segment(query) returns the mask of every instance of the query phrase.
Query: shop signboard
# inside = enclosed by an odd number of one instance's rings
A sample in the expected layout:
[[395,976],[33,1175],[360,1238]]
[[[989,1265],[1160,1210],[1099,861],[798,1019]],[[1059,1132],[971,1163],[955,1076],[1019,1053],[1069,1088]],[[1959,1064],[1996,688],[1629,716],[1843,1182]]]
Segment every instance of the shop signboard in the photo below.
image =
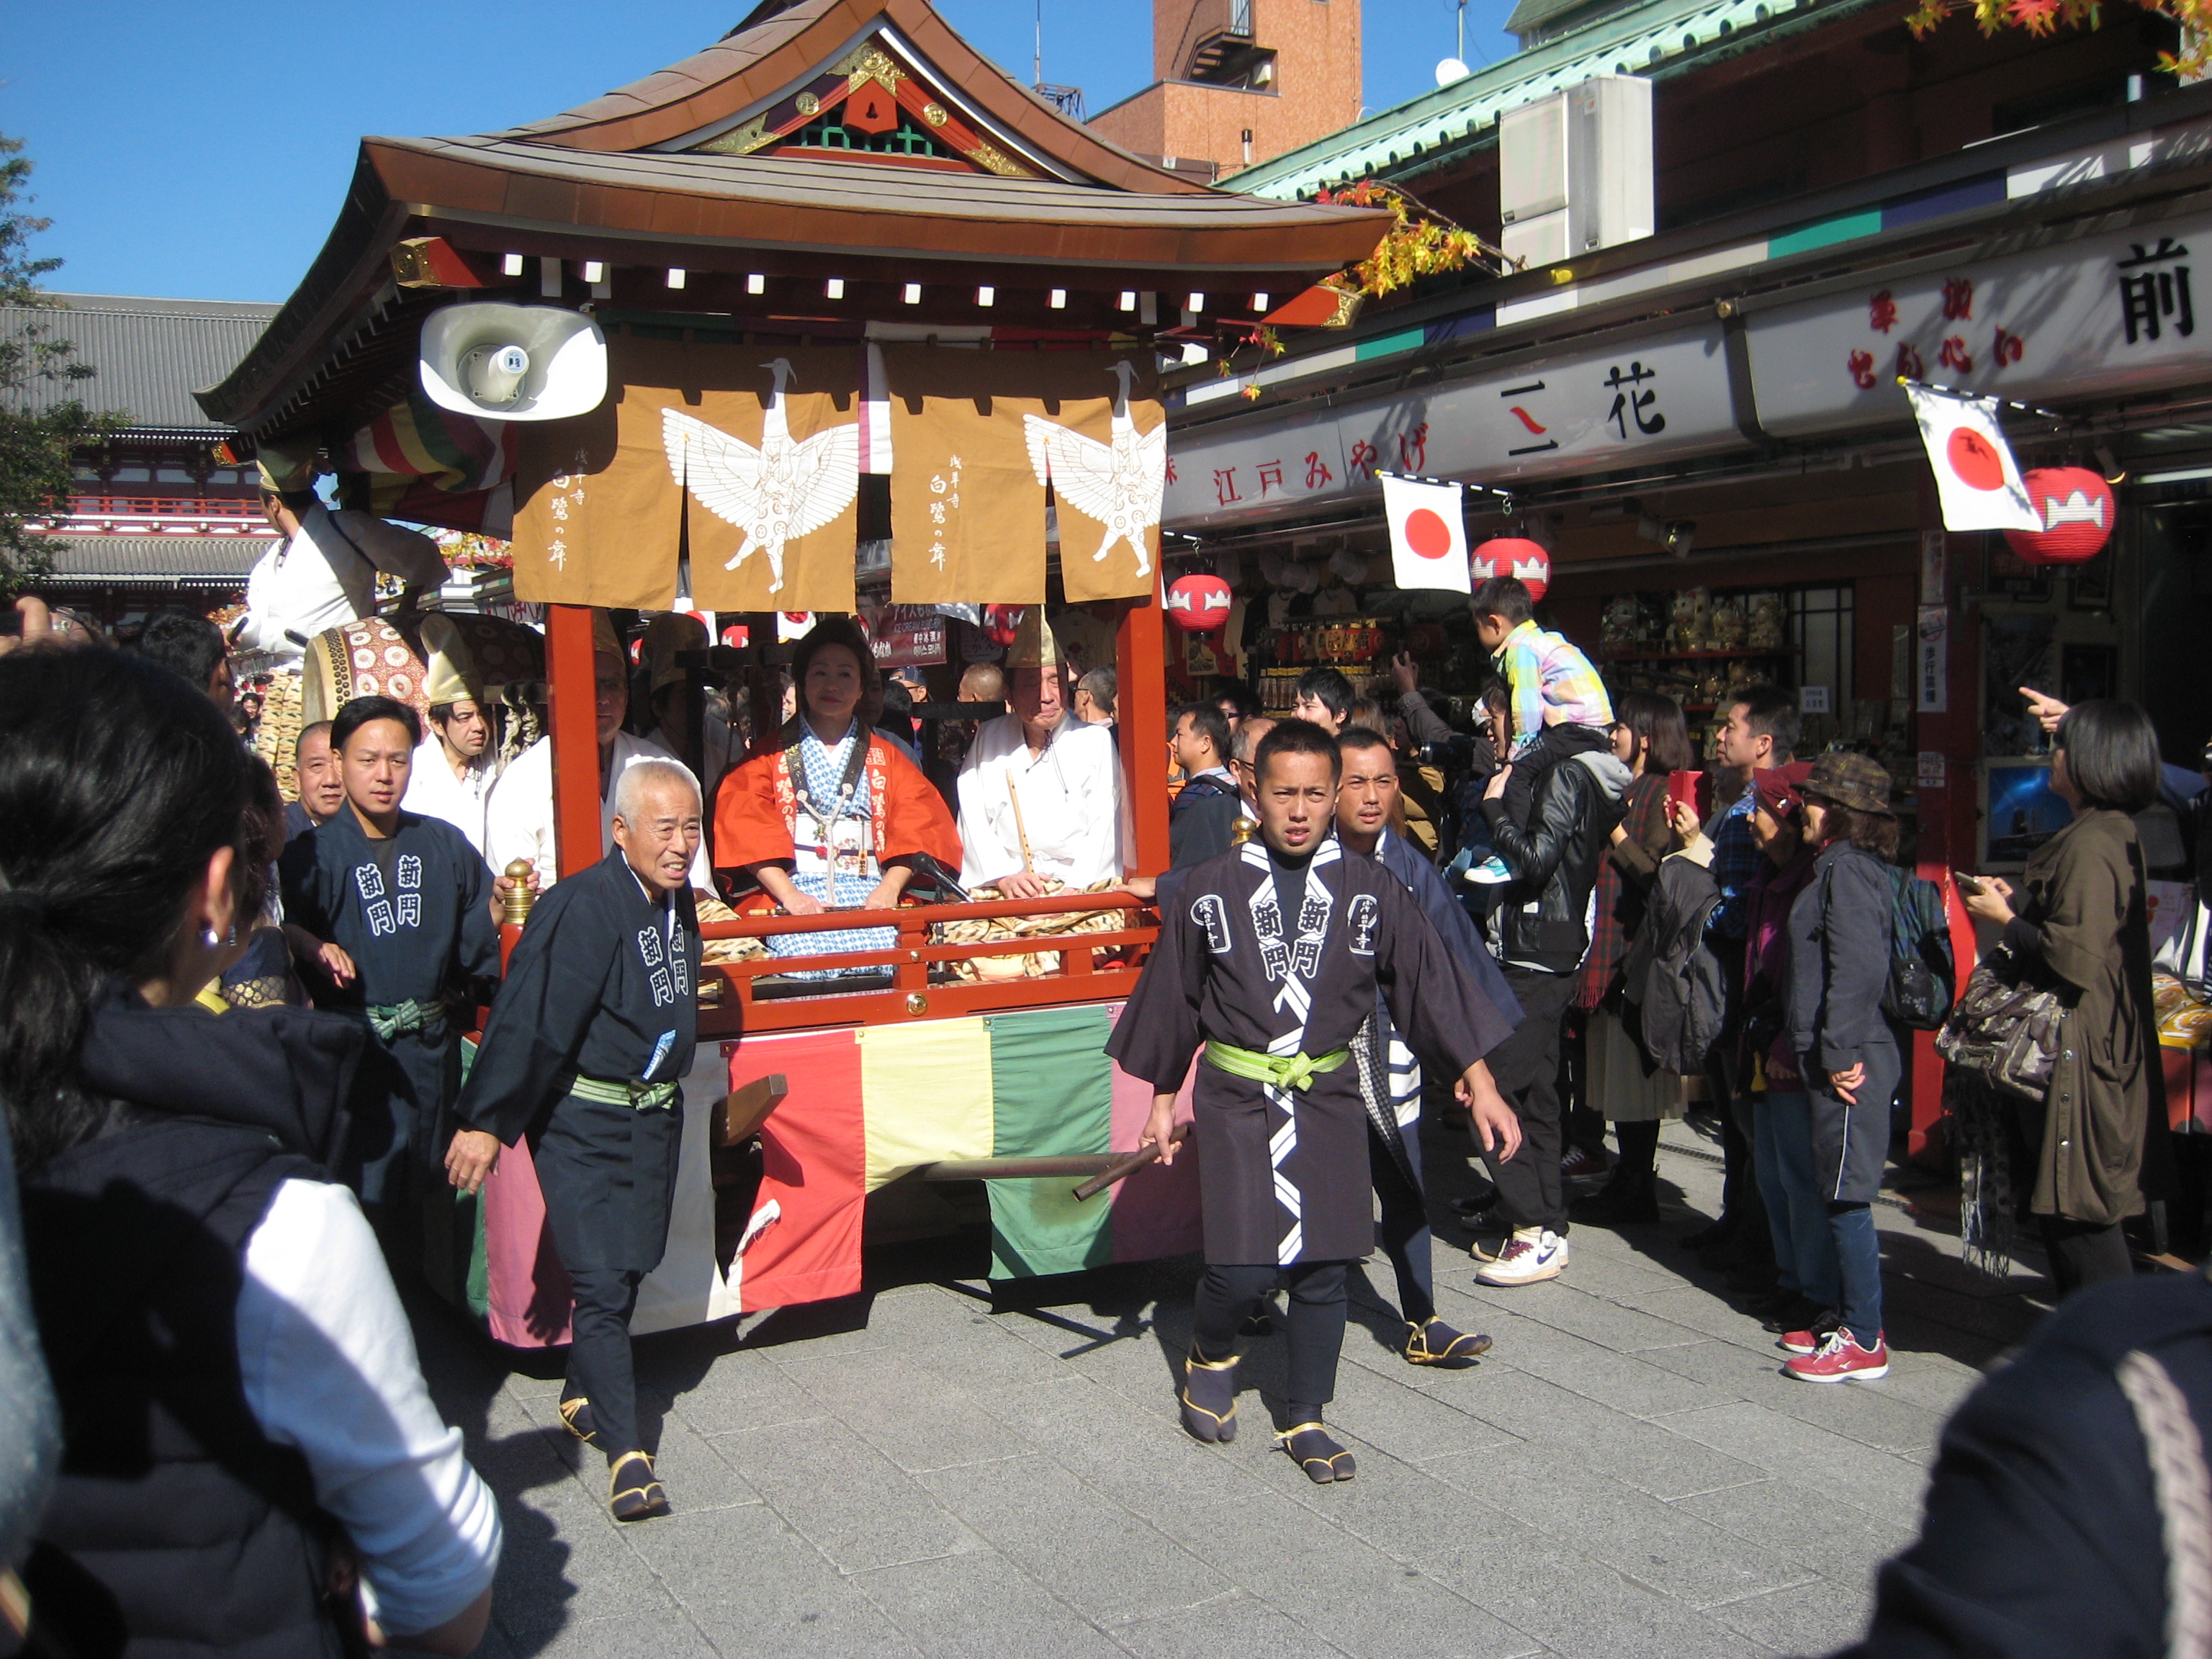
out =
[[2192,216],[2050,245],[2010,257],[1973,260],[1903,278],[1871,275],[1858,289],[1753,313],[1747,320],[1753,386],[1760,426],[1778,436],[1794,436],[1910,419],[1899,376],[2023,401],[2109,394],[2201,379],[2212,325],[2198,337],[2192,248],[2212,257],[2212,216]]
[[1449,477],[1504,488],[1522,480],[1558,474],[1601,471],[1739,445],[1720,329],[1704,327],[1524,365],[1476,380],[1361,399],[1255,428],[1231,422],[1179,433],[1172,441],[1164,522],[1180,527],[1245,520],[1376,493],[1381,472]]
[[946,619],[930,605],[891,605],[866,617],[878,667],[886,669],[939,665],[946,662]]

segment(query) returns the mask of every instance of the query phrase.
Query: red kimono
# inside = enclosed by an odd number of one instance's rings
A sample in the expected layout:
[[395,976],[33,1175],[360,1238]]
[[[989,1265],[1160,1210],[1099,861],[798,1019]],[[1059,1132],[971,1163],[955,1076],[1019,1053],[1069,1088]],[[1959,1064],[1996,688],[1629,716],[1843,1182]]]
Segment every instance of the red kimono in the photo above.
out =
[[[869,732],[865,770],[869,805],[869,852],[877,864],[923,853],[957,872],[962,861],[962,848],[953,818],[939,791],[903,753],[875,732]],[[794,835],[800,809],[789,771],[790,748],[781,745],[757,756],[730,773],[720,786],[715,807],[715,863],[724,868],[772,862],[793,863],[797,854]]]

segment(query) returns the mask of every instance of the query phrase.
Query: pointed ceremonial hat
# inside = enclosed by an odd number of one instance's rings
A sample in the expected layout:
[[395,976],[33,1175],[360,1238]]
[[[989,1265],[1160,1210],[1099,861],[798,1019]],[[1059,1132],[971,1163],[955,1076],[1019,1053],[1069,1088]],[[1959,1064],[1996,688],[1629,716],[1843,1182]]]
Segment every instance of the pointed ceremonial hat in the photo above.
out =
[[1009,653],[1008,665],[1012,667],[1060,667],[1060,657],[1054,631],[1046,623],[1042,605],[1027,606]]
[[484,698],[483,683],[471,653],[454,620],[439,611],[425,615],[422,626],[422,646],[426,665],[424,695],[426,707],[434,708],[464,700],[482,702]]

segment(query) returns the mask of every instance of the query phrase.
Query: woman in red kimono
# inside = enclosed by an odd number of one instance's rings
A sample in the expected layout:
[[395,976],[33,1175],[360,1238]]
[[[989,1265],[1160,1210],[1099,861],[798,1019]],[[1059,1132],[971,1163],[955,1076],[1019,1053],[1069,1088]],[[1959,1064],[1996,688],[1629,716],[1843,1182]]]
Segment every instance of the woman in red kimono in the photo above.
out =
[[[913,874],[911,860],[925,854],[955,870],[961,861],[961,841],[943,799],[911,760],[857,718],[875,659],[865,639],[849,620],[823,619],[799,642],[793,659],[799,713],[784,726],[775,744],[732,772],[719,789],[715,811],[716,863],[738,868],[791,915],[817,915],[832,909],[895,910]],[[774,954],[796,956],[890,949],[897,943],[894,928],[878,927],[775,936],[766,941]]]

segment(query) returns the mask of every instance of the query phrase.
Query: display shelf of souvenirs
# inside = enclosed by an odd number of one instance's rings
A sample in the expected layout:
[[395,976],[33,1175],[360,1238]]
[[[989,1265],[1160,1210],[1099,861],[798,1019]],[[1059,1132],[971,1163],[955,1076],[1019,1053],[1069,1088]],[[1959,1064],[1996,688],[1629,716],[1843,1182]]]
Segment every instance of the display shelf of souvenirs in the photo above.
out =
[[1670,592],[1621,593],[1608,600],[1601,615],[1599,655],[1605,659],[1726,657],[1739,654],[1781,654],[1786,651],[1787,611],[1780,591],[1725,592],[1717,598],[1707,589],[1699,586]]
[[1290,623],[1275,630],[1272,648],[1276,665],[1302,669],[1325,665],[1346,669],[1372,664],[1383,648],[1385,623],[1382,618],[1342,617]]

